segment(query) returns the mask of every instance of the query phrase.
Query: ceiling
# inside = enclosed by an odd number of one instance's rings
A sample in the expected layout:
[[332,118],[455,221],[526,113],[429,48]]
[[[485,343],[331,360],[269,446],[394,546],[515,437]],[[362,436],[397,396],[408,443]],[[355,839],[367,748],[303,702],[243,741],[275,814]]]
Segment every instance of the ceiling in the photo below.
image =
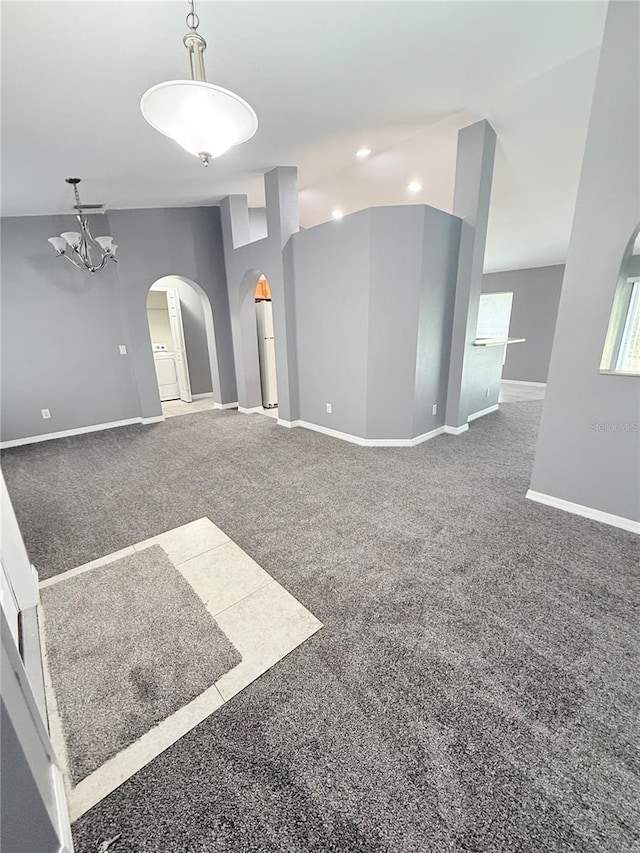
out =
[[[2,215],[30,215],[69,211],[72,200],[65,176],[82,176],[82,200],[119,208],[215,204],[227,193],[246,193],[252,206],[264,205],[262,174],[275,165],[299,166],[301,221],[306,227],[329,219],[337,207],[345,213],[376,204],[426,203],[451,211],[457,129],[481,118],[489,118],[499,135],[485,268],[489,271],[543,265],[565,261],[606,7],[603,2],[271,2],[199,2],[200,30],[209,43],[206,58],[208,80],[233,90],[252,103],[261,121],[256,137],[206,167],[146,124],[139,111],[140,94],[157,82],[188,77],[188,62],[182,43],[187,2],[87,0],[80,2],[33,2],[3,0],[2,11]],[[362,145],[374,151],[364,162],[353,156]],[[415,197],[405,187],[414,179],[424,187]]]

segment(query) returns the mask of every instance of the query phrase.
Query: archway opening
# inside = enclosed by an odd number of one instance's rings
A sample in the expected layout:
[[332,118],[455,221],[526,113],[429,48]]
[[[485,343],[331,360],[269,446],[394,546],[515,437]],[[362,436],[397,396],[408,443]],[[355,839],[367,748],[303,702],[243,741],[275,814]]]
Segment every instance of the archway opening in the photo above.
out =
[[258,343],[258,350],[261,394],[263,408],[273,414],[277,414],[278,399],[275,342],[271,290],[267,279],[262,273],[257,281],[254,293],[256,328]]
[[158,392],[164,417],[186,414],[213,408],[216,387],[215,352],[211,306],[205,292],[192,280],[179,276],[165,276],[153,283],[147,294],[146,307]]

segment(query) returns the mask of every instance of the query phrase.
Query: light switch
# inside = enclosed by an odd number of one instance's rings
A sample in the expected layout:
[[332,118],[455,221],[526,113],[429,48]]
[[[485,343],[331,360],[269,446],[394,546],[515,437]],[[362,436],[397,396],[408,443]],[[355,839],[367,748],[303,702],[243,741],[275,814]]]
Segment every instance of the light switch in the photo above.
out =
[[119,345],[119,351],[121,355],[125,355],[127,354],[127,350],[125,345]]

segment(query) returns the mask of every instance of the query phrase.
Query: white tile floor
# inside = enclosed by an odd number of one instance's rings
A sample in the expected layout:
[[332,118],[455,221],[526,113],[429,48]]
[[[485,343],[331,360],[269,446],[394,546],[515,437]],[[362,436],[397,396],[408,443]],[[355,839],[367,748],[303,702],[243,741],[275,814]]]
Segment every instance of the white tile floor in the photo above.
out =
[[[73,787],[65,773],[71,821],[75,820],[163,751],[319,630],[323,625],[248,555],[206,517],[195,521],[44,581],[41,586],[72,581],[80,574],[152,545],[160,545],[181,574],[190,583],[220,627],[242,656],[242,661],[197,698],[170,716]],[[45,651],[45,679],[53,745],[65,771],[66,746],[46,656],[46,627],[42,619],[42,646]]]
[[[163,414],[165,418],[205,411],[214,410],[214,405],[213,398],[202,398],[189,403],[179,400],[166,401],[161,403]],[[278,408],[272,408],[268,409],[263,408],[261,412],[256,412],[276,419],[278,418]]]
[[502,381],[501,385],[499,402],[512,402],[532,400],[543,400],[545,396],[546,385],[541,385],[525,383],[507,382]]
[[197,399],[190,403],[187,403],[181,400],[176,400],[166,401],[162,403],[162,411],[165,418],[205,411],[214,410],[214,402],[212,396],[207,398]]

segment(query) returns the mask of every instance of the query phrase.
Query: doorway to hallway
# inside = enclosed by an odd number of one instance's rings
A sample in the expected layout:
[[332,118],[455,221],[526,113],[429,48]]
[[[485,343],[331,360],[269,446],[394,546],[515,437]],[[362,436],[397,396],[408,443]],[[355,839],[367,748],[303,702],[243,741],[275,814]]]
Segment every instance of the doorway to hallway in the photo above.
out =
[[147,314],[156,374],[161,402],[180,400],[191,404],[192,396],[184,336],[184,329],[179,294],[177,288],[166,287],[162,288],[153,285],[147,296]]
[[209,302],[195,283],[180,276],[166,276],[155,282],[148,291],[146,305],[148,323],[158,391],[164,417],[169,417],[213,409],[213,386],[211,362],[211,350],[206,315],[208,309],[211,314]]

